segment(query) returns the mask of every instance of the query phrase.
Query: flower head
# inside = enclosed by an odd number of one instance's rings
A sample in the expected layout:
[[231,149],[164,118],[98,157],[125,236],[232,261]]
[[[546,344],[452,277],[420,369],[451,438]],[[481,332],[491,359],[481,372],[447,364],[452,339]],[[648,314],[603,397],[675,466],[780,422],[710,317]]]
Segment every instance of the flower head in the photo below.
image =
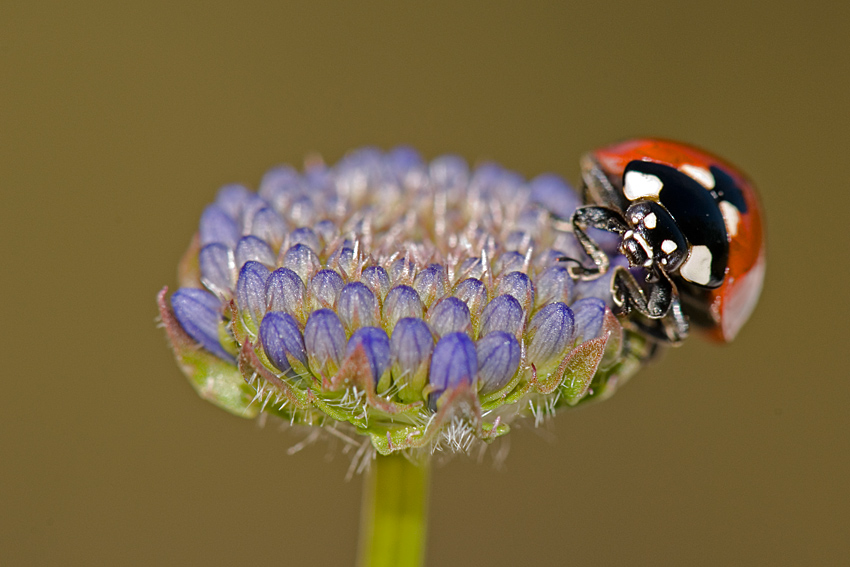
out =
[[[400,148],[384,153],[369,148],[353,152],[332,168],[312,162],[302,174],[287,166],[266,173],[256,193],[238,185],[225,186],[202,214],[197,234],[180,265],[180,288],[167,299],[167,289],[159,293],[160,312],[178,361],[200,395],[233,413],[248,417],[270,412],[294,423],[334,429],[336,433],[366,436],[379,453],[463,450],[506,434],[513,419],[531,414],[537,422],[557,409],[607,397],[640,366],[648,347],[642,336],[623,329],[611,312],[610,278],[575,283],[560,260],[565,256],[581,258],[583,253],[571,233],[554,230],[552,216],[568,218],[581,199],[561,177],[546,173],[530,181],[489,163],[472,170],[457,156],[442,156],[427,164],[411,149]],[[626,265],[621,256],[611,263]]]

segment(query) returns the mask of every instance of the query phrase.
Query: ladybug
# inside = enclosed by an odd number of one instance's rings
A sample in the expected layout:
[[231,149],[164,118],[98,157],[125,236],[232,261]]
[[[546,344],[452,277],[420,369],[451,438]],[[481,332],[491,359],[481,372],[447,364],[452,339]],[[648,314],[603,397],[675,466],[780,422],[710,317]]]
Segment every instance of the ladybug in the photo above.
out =
[[590,227],[619,235],[618,251],[628,259],[631,268],[616,267],[612,279],[613,302],[621,314],[632,314],[631,320],[640,330],[662,342],[677,344],[687,336],[690,322],[706,331],[709,337],[721,342],[731,341],[749,317],[760,295],[765,269],[765,243],[761,208],[754,186],[744,173],[720,158],[693,146],[661,139],[635,139],[598,149],[583,156],[581,162],[585,205],[575,211],[568,227],[593,262],[593,267],[586,267],[574,259],[568,270],[575,280],[592,280],[605,274],[610,266],[608,256],[587,232]]

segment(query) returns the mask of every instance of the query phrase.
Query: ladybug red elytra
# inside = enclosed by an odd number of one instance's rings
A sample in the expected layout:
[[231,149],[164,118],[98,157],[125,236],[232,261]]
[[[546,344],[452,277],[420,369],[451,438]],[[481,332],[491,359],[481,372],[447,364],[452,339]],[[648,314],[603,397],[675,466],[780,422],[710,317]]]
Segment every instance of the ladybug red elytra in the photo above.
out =
[[[581,161],[586,206],[578,208],[570,221],[570,228],[595,265],[587,268],[576,261],[569,268],[573,278],[586,280],[598,278],[608,270],[608,257],[586,231],[592,227],[620,235],[619,251],[626,256],[632,269],[616,268],[612,282],[614,301],[623,314],[638,312],[632,318],[635,325],[648,334],[662,341],[676,343],[687,337],[689,322],[706,330],[709,336],[721,342],[731,341],[749,317],[760,295],[765,269],[765,243],[761,208],[753,184],[742,172],[727,162],[701,149],[681,143],[657,139],[635,139],[598,149],[585,155]],[[638,283],[634,273],[645,274],[645,286]]]

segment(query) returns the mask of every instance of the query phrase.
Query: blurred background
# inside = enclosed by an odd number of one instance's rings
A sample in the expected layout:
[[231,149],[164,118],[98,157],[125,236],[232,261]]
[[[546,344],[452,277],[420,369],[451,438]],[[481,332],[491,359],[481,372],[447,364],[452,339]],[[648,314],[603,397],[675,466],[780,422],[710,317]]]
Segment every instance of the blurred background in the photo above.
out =
[[452,151],[474,162],[491,158],[528,176],[553,170],[576,182],[580,153],[622,138],[649,135],[692,141],[730,158],[756,179],[768,215],[768,280],[760,306],[735,343],[724,348],[694,339],[639,374],[610,401],[559,415],[547,428],[515,430],[503,468],[461,457],[433,471],[428,565],[846,565],[850,516],[847,346],[848,290],[848,71],[848,5],[834,2],[648,2],[574,3],[418,2],[294,3],[155,2],[4,3],[0,23],[0,226],[4,244],[2,341],[5,366],[0,410],[0,565],[353,564],[362,483],[343,481],[349,460],[321,444],[287,456],[302,436],[236,418],[199,399],[175,365],[161,329],[155,328],[155,294],[163,285],[176,286],[176,264],[219,185],[241,181],[255,187],[265,169],[319,152],[331,163],[358,146],[412,144],[428,158]]

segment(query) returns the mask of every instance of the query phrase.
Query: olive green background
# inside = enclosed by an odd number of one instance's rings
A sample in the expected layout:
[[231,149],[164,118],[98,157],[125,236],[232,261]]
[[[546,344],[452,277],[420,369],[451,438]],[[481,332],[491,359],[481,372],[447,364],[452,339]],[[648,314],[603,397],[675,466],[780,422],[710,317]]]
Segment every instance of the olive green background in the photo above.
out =
[[351,565],[356,544],[361,482],[343,480],[349,460],[322,442],[290,457],[286,451],[304,436],[233,417],[200,400],[180,373],[155,322],[155,293],[176,283],[176,263],[219,185],[237,180],[255,186],[266,168],[320,151],[331,162],[358,145],[413,144],[428,158],[454,151],[473,161],[492,158],[529,176],[552,170],[576,180],[581,152],[625,137],[655,135],[696,142],[740,164],[761,188],[768,224],[768,274],[762,302],[734,345],[723,347],[692,340],[637,376],[612,401],[559,415],[548,427],[516,429],[503,469],[462,457],[434,470],[428,565],[838,565],[847,562],[850,513],[848,417],[848,166],[849,9],[837,2],[765,2],[460,3],[412,2],[293,3],[155,2],[3,3],[0,20],[0,229],[2,233],[2,385],[0,399],[0,565]]

